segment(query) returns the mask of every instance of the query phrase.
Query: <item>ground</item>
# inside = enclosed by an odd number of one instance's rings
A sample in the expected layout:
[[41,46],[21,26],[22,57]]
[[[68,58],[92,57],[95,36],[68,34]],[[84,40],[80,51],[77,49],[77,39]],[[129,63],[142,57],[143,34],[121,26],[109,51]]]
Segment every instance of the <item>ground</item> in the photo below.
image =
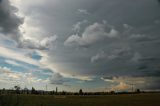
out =
[[114,95],[96,96],[56,96],[50,95],[52,96],[40,95],[1,95],[0,98],[0,106],[160,106],[160,96],[159,92],[158,94],[153,93],[155,94],[128,94]]

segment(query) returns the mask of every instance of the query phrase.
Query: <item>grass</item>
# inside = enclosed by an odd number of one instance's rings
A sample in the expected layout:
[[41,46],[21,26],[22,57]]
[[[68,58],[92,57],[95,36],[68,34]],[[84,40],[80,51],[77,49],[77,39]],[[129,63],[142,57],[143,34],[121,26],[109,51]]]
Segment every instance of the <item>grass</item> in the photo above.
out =
[[160,94],[125,94],[121,95],[114,95],[96,96],[59,96],[35,95],[1,95],[0,98],[0,106],[160,106]]

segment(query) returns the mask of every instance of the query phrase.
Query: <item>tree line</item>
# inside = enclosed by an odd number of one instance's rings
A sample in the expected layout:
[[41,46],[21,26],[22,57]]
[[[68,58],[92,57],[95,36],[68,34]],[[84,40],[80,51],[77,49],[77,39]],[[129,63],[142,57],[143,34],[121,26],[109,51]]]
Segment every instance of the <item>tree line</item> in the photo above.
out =
[[14,89],[6,89],[4,88],[0,90],[0,95],[7,94],[27,94],[42,95],[106,95],[121,94],[130,94],[145,93],[144,91],[140,91],[140,89],[137,89],[133,92],[117,92],[113,91],[107,92],[83,92],[83,91],[81,88],[78,92],[74,92],[60,91],[58,93],[57,89],[55,92],[55,90],[49,91],[41,90],[37,90],[33,87],[30,89],[26,88],[26,87],[23,89],[20,88],[20,86],[14,86]]

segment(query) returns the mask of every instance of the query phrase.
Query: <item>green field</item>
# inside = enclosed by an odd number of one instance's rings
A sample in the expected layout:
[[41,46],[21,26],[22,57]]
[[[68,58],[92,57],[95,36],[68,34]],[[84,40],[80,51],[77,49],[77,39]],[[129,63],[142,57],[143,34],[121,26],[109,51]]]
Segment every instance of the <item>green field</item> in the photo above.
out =
[[119,95],[114,95],[96,96],[52,96],[54,95],[50,96],[42,95],[43,96],[35,95],[1,95],[0,98],[0,106],[160,106],[160,94],[123,94]]

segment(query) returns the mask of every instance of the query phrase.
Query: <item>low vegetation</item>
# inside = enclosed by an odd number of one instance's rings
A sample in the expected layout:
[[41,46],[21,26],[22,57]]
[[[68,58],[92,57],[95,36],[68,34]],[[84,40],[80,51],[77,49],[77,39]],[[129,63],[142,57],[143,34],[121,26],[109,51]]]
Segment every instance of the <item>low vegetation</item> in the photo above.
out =
[[142,93],[140,94],[127,94],[101,95],[42,95],[24,94],[16,94],[4,95],[6,94],[0,95],[0,106],[160,106],[160,93]]

